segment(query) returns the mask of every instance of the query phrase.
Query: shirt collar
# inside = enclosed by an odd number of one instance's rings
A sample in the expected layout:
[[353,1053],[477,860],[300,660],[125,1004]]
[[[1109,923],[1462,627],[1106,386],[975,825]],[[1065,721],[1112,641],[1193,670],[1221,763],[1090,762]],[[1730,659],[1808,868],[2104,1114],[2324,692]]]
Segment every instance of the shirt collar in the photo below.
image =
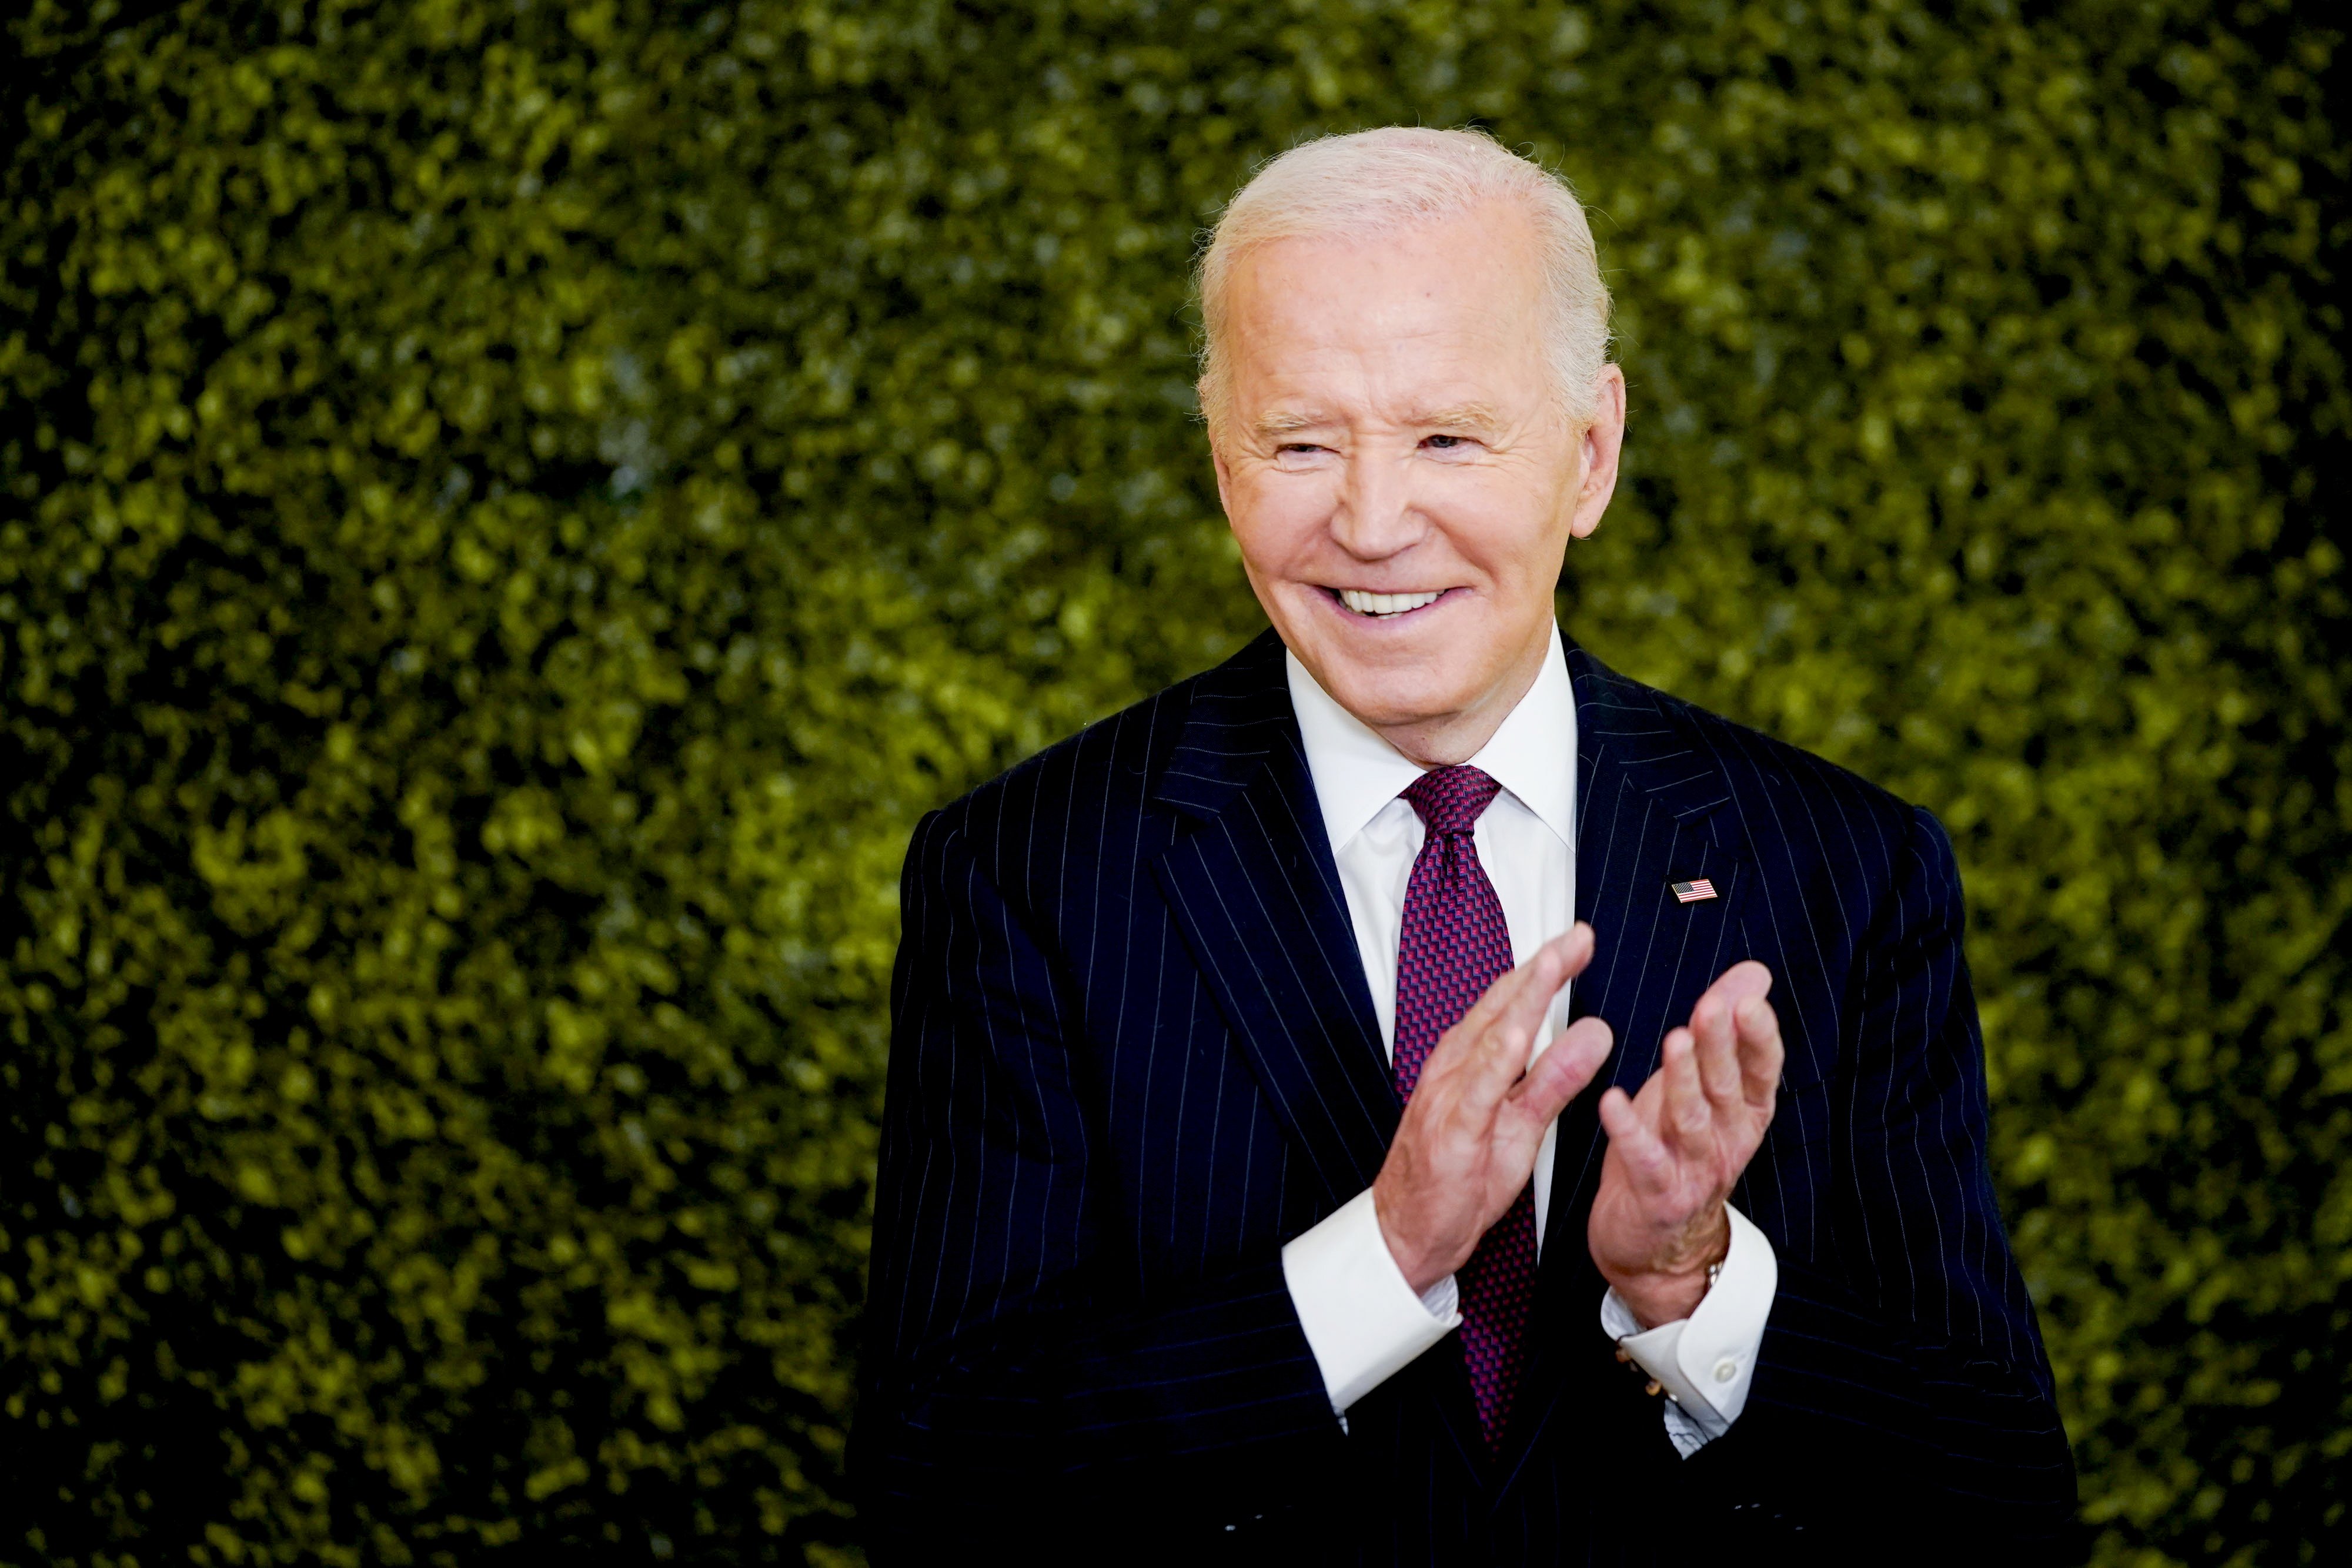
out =
[[[1329,695],[1288,650],[1285,650],[1287,682],[1315,789],[1335,854],[1423,771]],[[1574,695],[1557,624],[1538,678],[1483,748],[1470,759],[1543,821],[1566,844],[1571,845],[1577,734]]]

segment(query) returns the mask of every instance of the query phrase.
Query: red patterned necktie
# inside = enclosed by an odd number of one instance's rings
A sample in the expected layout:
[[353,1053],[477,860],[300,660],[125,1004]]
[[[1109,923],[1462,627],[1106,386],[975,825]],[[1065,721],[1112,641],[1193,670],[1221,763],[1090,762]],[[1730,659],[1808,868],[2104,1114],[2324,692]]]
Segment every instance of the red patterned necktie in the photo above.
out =
[[[1460,765],[1430,770],[1402,793],[1425,825],[1426,838],[1412,870],[1402,914],[1393,1053],[1394,1083],[1402,1099],[1410,1099],[1425,1062],[1441,1038],[1513,964],[1509,936],[1498,897],[1479,862],[1472,834],[1476,821],[1501,787],[1477,768]],[[1524,1333],[1538,1276],[1532,1185],[1487,1231],[1456,1278],[1462,1318],[1460,1337],[1478,1418],[1490,1452],[1499,1448],[1524,1361]]]

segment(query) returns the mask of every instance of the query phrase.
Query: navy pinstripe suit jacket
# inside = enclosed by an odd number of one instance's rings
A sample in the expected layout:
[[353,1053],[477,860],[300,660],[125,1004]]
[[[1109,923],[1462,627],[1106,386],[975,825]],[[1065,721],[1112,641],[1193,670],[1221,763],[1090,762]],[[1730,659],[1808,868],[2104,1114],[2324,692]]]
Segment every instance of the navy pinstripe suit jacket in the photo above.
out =
[[[1278,1249],[1373,1180],[1400,1114],[1287,693],[1279,643],[1270,632],[1232,659],[1045,751],[920,823],[906,865],[861,1401],[852,1458],[877,1557],[908,1562],[988,1543],[1041,1561],[1228,1560],[1402,1563],[1688,1561],[1694,1544],[1780,1534],[1814,1561],[1914,1561],[1993,1546],[2042,1560],[2069,1551],[2074,1481],[2043,1351],[1988,1179],[1983,1054],[1961,952],[1961,898],[1950,846],[1933,817],[1824,762],[1617,675],[1571,645],[1580,738],[1577,911],[1600,938],[1571,1005],[1612,1025],[1616,1053],[1563,1119],[1528,1374],[1500,1461],[1486,1455],[1451,1338],[1353,1407],[1342,1436],[1284,1284]],[[1687,1463],[1596,1322],[1603,1285],[1580,1242],[1604,1148],[1593,1105],[1607,1083],[1637,1089],[1706,984],[1745,956],[1769,965],[1789,1056],[1774,1124],[1734,1197],[1777,1249],[1781,1279],[1744,1416]],[[1669,882],[1707,876],[1720,897],[1682,905]]]

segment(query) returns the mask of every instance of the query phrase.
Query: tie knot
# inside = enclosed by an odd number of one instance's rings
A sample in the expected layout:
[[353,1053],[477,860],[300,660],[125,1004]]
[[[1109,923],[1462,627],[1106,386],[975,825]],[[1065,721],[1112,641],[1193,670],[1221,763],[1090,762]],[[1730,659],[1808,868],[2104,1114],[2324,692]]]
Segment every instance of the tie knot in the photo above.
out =
[[1465,764],[1440,768],[1425,773],[1401,793],[1422,819],[1430,835],[1468,833],[1501,789],[1498,782],[1479,769]]

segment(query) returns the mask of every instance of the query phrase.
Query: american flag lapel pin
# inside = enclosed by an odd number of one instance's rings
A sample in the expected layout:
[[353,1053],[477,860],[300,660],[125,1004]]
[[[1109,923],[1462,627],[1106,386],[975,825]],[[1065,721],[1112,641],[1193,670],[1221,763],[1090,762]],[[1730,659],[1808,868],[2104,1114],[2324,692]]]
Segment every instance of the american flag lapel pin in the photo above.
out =
[[1670,887],[1678,903],[1685,904],[1717,898],[1717,891],[1710,879],[1702,878],[1694,880],[1672,882]]

